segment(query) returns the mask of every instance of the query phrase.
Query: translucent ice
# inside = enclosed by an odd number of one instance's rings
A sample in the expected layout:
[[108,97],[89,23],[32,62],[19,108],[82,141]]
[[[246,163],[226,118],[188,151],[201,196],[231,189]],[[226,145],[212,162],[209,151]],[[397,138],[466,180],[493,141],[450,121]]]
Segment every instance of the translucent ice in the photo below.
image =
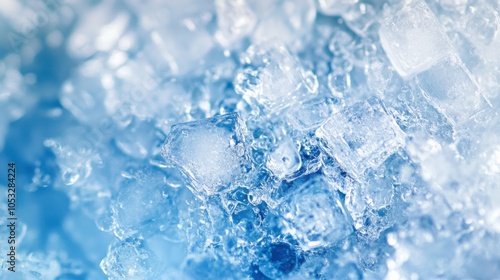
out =
[[159,271],[159,263],[157,262],[157,258],[153,253],[146,245],[144,241],[139,239],[125,239],[127,240],[117,242],[111,245],[108,250],[107,256],[101,261],[100,266],[109,279],[151,279],[158,275]]
[[362,176],[364,171],[368,168],[374,168],[378,166],[399,148],[404,144],[404,134],[396,123],[392,116],[388,114],[384,106],[380,100],[376,98],[372,98],[364,102],[357,103],[332,116],[325,124],[316,131],[316,135],[325,141],[323,147],[328,154],[334,157],[345,170],[355,176]]
[[241,94],[251,102],[256,102],[264,107],[265,110],[272,112],[278,111],[289,106],[294,103],[306,100],[312,98],[316,93],[318,85],[316,76],[310,72],[305,72],[295,56],[294,57],[284,45],[277,43],[271,43],[266,45],[260,46],[255,45],[250,47],[242,59],[245,66],[239,72],[236,77],[234,82],[236,92]]
[[319,247],[329,246],[350,234],[352,230],[350,220],[344,211],[343,206],[337,193],[326,181],[324,178],[319,177],[311,179],[305,183],[295,192],[291,194],[280,206],[280,213],[286,228],[286,232],[290,233],[299,243],[303,250],[308,250]]
[[401,10],[391,13],[382,21],[379,33],[380,35],[380,41],[388,57],[391,61],[393,66],[402,77],[409,77],[428,69],[434,64],[446,56],[451,51],[446,34],[435,16],[424,1],[416,0],[410,3],[405,5]]
[[325,98],[323,99],[313,99],[296,105],[291,108],[287,113],[287,117],[294,127],[296,129],[305,131],[315,129],[325,122],[328,117],[339,111],[339,106],[335,105],[335,100],[331,98]]
[[274,175],[282,179],[289,175],[291,175],[295,172],[299,170],[301,166],[301,160],[296,144],[291,141],[291,139],[283,139],[274,150],[270,154],[269,159],[267,163],[267,167],[272,171]]
[[146,167],[141,169],[130,171],[126,174],[127,178],[122,181],[117,196],[111,204],[113,227],[116,236],[122,239],[127,237],[136,236],[140,231],[140,235],[145,236],[164,230],[174,226],[177,218],[172,196],[176,194],[175,190],[166,184],[166,177],[171,175],[161,170],[149,167]]
[[183,172],[189,179],[195,192],[201,194],[209,195],[228,188],[236,179],[242,176],[248,163],[246,159],[247,155],[245,139],[246,127],[243,121],[237,113],[222,115],[202,120],[174,125],[164,145],[164,157],[169,164],[173,164]]
[[351,6],[357,3],[359,1],[357,0],[318,0],[319,8],[321,12],[327,15],[341,15]]
[[[0,279],[256,279],[497,279],[500,274],[500,208],[498,203],[500,174],[500,55],[500,2],[496,0],[140,0],[110,1],[2,0],[0,10],[0,56],[0,163],[16,162],[16,274],[8,271],[9,262],[0,262]],[[9,236],[7,200],[0,197],[0,236]],[[13,179],[4,165],[0,175],[0,194]],[[10,248],[6,238],[0,245],[1,255],[6,256]]]
[[456,124],[463,124],[475,115],[489,106],[486,100],[483,96],[480,88],[473,78],[468,70],[464,66],[460,59],[455,56],[451,56],[440,62],[431,68],[421,73],[417,76],[418,84],[433,103],[448,117]]
[[272,279],[280,278],[289,274],[298,267],[298,258],[297,253],[291,245],[284,242],[276,242],[268,245],[263,249],[261,253],[262,255],[259,261],[259,269],[263,274]]
[[217,22],[219,30],[216,37],[221,44],[226,47],[230,46],[238,40],[250,34],[255,27],[257,22],[257,17],[250,7],[246,0],[239,0],[235,1],[229,0],[216,0]]

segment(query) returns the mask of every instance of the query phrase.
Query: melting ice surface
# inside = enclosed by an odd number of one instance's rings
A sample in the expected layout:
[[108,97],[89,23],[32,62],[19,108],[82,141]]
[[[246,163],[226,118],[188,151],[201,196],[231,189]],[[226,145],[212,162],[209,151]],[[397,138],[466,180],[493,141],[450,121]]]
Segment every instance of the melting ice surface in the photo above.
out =
[[[0,201],[0,279],[443,279],[500,279],[500,2],[492,0],[316,0],[311,0],[63,1],[1,1],[0,6],[0,151],[2,197]],[[7,206],[5,193],[7,162],[17,163],[17,273],[7,271]]]

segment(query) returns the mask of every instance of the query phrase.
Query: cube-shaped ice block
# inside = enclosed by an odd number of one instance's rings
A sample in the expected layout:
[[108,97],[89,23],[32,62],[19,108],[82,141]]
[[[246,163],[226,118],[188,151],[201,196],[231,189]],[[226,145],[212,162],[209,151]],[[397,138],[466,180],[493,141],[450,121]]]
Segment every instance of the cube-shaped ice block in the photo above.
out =
[[450,120],[456,124],[463,124],[480,111],[485,109],[489,106],[486,100],[483,96],[480,88],[474,80],[459,58],[455,56],[450,56],[430,69],[421,73],[417,77],[418,85],[433,104],[447,116]]
[[336,159],[343,169],[350,173],[353,177],[361,177],[367,168],[375,168],[383,162],[400,147],[403,145],[405,136],[391,115],[389,115],[381,102],[378,98],[373,97],[366,101],[357,103],[332,116],[329,120],[316,131],[316,135],[323,140],[322,147],[328,154]]
[[196,121],[177,124],[173,126],[169,134],[163,147],[164,151],[163,156],[169,164],[176,166],[189,179],[192,190],[196,195],[210,195],[223,190],[242,175],[247,165],[247,154],[245,144],[246,127],[243,121],[237,113],[232,113]]
[[308,250],[319,247],[329,246],[349,235],[352,231],[352,226],[349,218],[345,212],[342,205],[338,193],[327,182],[323,177],[316,177],[306,182],[296,191],[283,201],[279,208],[280,214],[287,231],[298,241],[303,250]]
[[416,0],[404,6],[401,10],[392,13],[382,21],[379,33],[381,43],[386,53],[392,64],[399,74],[404,78],[413,76],[429,68],[447,55],[451,49],[445,32],[435,16],[424,1]]
[[304,71],[297,58],[290,53],[285,46],[279,43],[269,43],[269,44],[258,46],[251,46],[242,60],[245,65],[239,72],[236,77],[234,82],[236,92],[243,95],[250,103],[255,103],[260,105],[268,112],[276,112],[298,102],[310,99],[316,95],[318,84],[316,76],[313,73]]

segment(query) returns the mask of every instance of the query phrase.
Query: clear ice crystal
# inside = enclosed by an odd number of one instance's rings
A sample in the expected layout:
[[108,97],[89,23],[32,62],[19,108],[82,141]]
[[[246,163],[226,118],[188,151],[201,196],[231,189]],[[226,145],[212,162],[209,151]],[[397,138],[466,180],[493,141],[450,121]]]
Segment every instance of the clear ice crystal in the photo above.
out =
[[317,98],[301,103],[297,104],[288,110],[287,114],[287,118],[295,129],[302,131],[307,131],[315,129],[319,127],[323,123],[327,120],[327,118],[340,110],[338,106],[333,98]]
[[144,241],[140,239],[128,239],[116,242],[109,247],[106,257],[101,261],[100,266],[109,279],[151,279],[158,275],[160,265],[152,251],[148,249]]
[[281,110],[293,104],[313,98],[317,92],[317,78],[313,73],[305,71],[295,56],[282,44],[275,42],[264,45],[254,45],[250,47],[242,58],[244,66],[237,74],[234,82],[236,92],[243,95],[249,102],[253,102],[263,106],[266,111],[273,113]]
[[417,80],[420,87],[431,102],[456,124],[460,125],[465,123],[482,110],[488,109],[489,105],[487,101],[482,94],[482,90],[478,85],[468,70],[463,64],[459,58],[455,56],[450,56],[427,70],[417,75]]
[[308,181],[301,186],[287,198],[283,202],[279,207],[279,211],[286,229],[286,232],[291,234],[299,243],[303,250],[309,250],[320,247],[324,247],[333,245],[337,242],[351,233],[352,227],[349,217],[345,212],[338,193],[329,185],[325,179],[321,177],[317,177]]
[[364,102],[359,102],[345,109],[329,118],[327,122],[316,131],[316,135],[323,140],[323,148],[328,154],[336,159],[342,168],[353,176],[357,177],[361,177],[367,168],[376,168],[392,154],[405,144],[405,136],[391,115],[387,113],[385,108],[381,101],[377,98],[372,98]]
[[273,173],[276,176],[281,179],[291,175],[300,169],[302,164],[298,149],[296,144],[290,139],[283,139],[274,150],[270,154],[269,158],[266,165]]
[[389,15],[382,21],[379,33],[380,37],[380,41],[387,55],[397,72],[404,78],[410,77],[428,69],[433,65],[450,53],[451,49],[445,32],[436,17],[424,1],[418,0],[413,0],[409,4],[405,4],[399,11],[389,11]]
[[122,239],[138,235],[147,236],[157,232],[166,230],[166,228],[174,226],[177,218],[177,214],[173,207],[173,200],[172,196],[177,195],[174,189],[167,185],[166,178],[171,175],[161,170],[149,167],[130,171],[126,176],[121,183],[117,196],[111,204],[113,227],[115,235]]
[[189,180],[194,192],[203,195],[210,195],[228,189],[237,179],[242,177],[248,164],[245,138],[246,130],[246,125],[237,113],[222,115],[198,121],[177,124],[173,126],[169,134],[163,147],[164,151],[163,156],[168,164],[172,164],[182,171]]

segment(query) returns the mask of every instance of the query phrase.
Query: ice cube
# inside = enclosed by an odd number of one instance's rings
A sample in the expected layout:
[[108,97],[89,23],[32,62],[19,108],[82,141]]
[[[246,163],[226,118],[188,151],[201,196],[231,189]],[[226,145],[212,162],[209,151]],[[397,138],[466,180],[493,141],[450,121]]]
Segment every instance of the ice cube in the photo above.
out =
[[483,96],[480,88],[458,57],[452,55],[426,71],[420,73],[417,77],[418,84],[430,101],[452,121],[456,124],[463,124],[480,111],[485,109],[489,106],[486,100]]
[[291,175],[295,172],[299,170],[302,164],[300,156],[298,151],[297,146],[291,139],[287,138],[281,141],[275,149],[271,152],[268,160],[266,166],[272,171],[274,175],[281,179],[285,178],[287,176]]
[[309,99],[316,95],[318,84],[316,76],[310,72],[305,72],[295,56],[294,57],[284,45],[277,42],[259,46],[255,45],[250,47],[242,59],[245,67],[238,72],[234,82],[236,92],[240,94],[251,103],[256,103],[264,107],[265,111],[272,112],[279,111],[295,103]]
[[382,178],[375,175],[375,176],[372,175],[363,190],[364,194],[364,198],[367,204],[373,209],[377,210],[385,207],[391,204],[394,196],[394,188],[391,181],[386,178]]
[[338,194],[327,182],[323,177],[316,177],[307,181],[288,197],[283,202],[279,207],[279,211],[287,233],[290,233],[299,243],[303,250],[310,250],[316,248],[329,246],[334,244],[351,233],[352,229],[350,219],[346,214],[344,210]]
[[194,192],[198,194],[210,195],[225,189],[242,176],[247,165],[247,155],[245,141],[246,125],[237,113],[232,113],[202,120],[185,123],[177,124],[173,126],[163,147],[164,151],[163,155],[167,162],[174,165],[184,173],[190,181]]
[[498,50],[500,47],[500,37],[499,33],[500,29],[500,17],[498,13],[498,9],[493,8],[487,1],[477,1],[474,6],[470,6],[463,21],[460,23],[464,26],[460,29],[478,49],[480,54],[486,61],[497,64],[500,63],[500,55],[498,55]]
[[424,1],[417,0],[405,5],[401,10],[387,16],[382,22],[379,33],[380,37],[380,41],[386,53],[395,69],[403,78],[407,78],[426,70],[443,58],[450,52],[450,48],[446,34],[435,16]]
[[329,155],[335,158],[343,169],[355,177],[360,177],[367,168],[376,168],[400,147],[404,144],[405,138],[404,134],[396,123],[392,116],[388,114],[382,102],[378,98],[374,97],[364,102],[357,103],[332,116],[327,122],[316,131],[316,135],[324,141],[322,147]]
[[171,225],[169,224],[177,219],[176,207],[173,202],[173,197],[175,194],[175,190],[166,184],[166,177],[170,175],[153,167],[142,167],[129,172],[124,180],[120,184],[117,196],[111,203],[112,217],[114,225],[114,231],[116,236],[122,239],[137,235],[139,233],[143,236],[147,236],[165,229]]
[[339,106],[337,106],[334,99],[330,98],[323,98],[321,99],[315,99],[298,104],[290,109],[287,113],[287,117],[295,129],[306,131],[310,130],[315,129],[321,125],[328,117],[339,111]]
[[127,240],[117,242],[109,247],[106,257],[101,261],[100,266],[109,279],[153,279],[159,273],[159,264],[157,258],[146,245],[144,241],[140,239],[125,239]]

